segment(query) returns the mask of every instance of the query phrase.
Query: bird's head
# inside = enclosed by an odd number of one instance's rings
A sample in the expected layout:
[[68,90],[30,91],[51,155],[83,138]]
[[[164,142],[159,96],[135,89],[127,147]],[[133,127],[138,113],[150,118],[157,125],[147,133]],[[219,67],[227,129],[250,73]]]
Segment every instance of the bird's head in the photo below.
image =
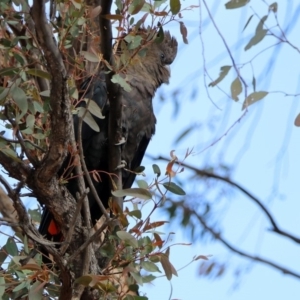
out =
[[[174,60],[177,54],[177,49],[178,45],[177,40],[173,37],[171,36],[169,31],[164,31],[164,36],[162,42],[158,42],[157,44],[154,40],[153,44],[150,49],[153,47],[154,48],[153,50],[158,52],[159,54],[160,52],[160,59],[162,64],[165,65],[170,65]],[[154,49],[157,48],[157,50]]]
[[[141,53],[137,53],[132,59],[126,71],[128,76],[133,77],[138,81],[148,84],[148,88],[154,91],[162,84],[169,82],[170,72],[169,66],[174,60],[177,54],[178,43],[174,36],[173,38],[169,31],[165,31],[162,38],[158,34],[148,42],[149,37],[148,33],[142,31],[141,35],[144,39],[144,43],[142,45]],[[130,80],[131,83],[134,84],[135,80]]]

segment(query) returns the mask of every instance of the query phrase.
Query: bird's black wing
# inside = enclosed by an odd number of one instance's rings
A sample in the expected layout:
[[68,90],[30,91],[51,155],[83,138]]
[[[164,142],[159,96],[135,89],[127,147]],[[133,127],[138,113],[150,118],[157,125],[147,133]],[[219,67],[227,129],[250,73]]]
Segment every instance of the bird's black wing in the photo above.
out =
[[[131,163],[131,170],[133,171],[139,167],[140,166],[144,156],[150,140],[151,139],[146,136],[143,136],[142,140],[141,140]],[[136,174],[131,172],[123,171],[122,181],[123,187],[123,189],[126,189],[131,187],[136,177]]]

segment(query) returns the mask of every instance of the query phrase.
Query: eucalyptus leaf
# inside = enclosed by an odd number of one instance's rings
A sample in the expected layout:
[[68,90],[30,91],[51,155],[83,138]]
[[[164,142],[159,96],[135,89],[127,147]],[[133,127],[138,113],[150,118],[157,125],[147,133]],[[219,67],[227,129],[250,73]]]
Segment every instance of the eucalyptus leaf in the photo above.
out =
[[180,195],[186,195],[185,191],[183,189],[173,182],[166,182],[168,183],[163,183],[163,186],[169,191],[175,194]]
[[114,83],[116,83],[120,85],[125,91],[129,92],[131,91],[131,87],[130,86],[123,77],[119,74],[114,74],[112,77],[111,81]]
[[119,238],[123,241],[124,241],[128,244],[136,248],[138,247],[138,243],[135,237],[134,237],[129,233],[125,231],[119,231],[116,233]]
[[131,188],[127,189],[117,190],[111,192],[114,196],[119,197],[123,197],[128,196],[135,197],[141,199],[148,200],[152,198],[152,194],[147,190],[142,188]]
[[102,111],[101,109],[95,101],[91,99],[86,99],[84,100],[88,103],[88,107],[87,108],[89,112],[100,119],[104,119],[106,117],[102,115]]
[[231,87],[231,96],[233,100],[237,101],[239,100],[238,96],[242,91],[242,85],[239,77],[238,77],[232,82]]
[[93,117],[90,113],[85,107],[79,107],[78,110],[78,115],[79,117],[83,117],[83,121],[91,127],[94,131],[99,132],[100,132],[100,129],[98,125]]
[[215,86],[223,80],[228,73],[232,66],[223,66],[220,68],[220,72],[219,77],[208,85],[209,87],[213,87]]

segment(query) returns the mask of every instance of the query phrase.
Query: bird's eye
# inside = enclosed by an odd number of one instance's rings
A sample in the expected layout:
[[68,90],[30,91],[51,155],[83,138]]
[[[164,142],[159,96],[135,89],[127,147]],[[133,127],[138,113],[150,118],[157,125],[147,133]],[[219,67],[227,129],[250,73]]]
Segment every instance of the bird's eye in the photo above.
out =
[[164,53],[161,53],[160,56],[161,60],[164,60],[165,56]]

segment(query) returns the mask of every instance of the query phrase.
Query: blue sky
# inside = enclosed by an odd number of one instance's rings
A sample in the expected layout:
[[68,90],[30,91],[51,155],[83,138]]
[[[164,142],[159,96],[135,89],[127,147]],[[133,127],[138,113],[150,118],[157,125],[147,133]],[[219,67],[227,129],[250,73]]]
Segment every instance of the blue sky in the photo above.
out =
[[[203,62],[211,78],[217,79],[221,66],[232,64],[223,42],[208,16],[201,0],[202,32],[200,37],[200,9],[196,8],[192,11],[183,13],[183,19],[189,31],[189,45],[180,44],[178,57],[172,67],[172,76],[170,84],[162,89],[163,95],[170,95],[177,87],[185,87],[184,92],[178,97],[181,104],[178,118],[173,117],[174,107],[171,96],[162,104],[157,98],[154,103],[158,119],[157,132],[149,148],[149,154],[167,156],[173,148],[180,159],[188,148],[194,147],[196,153],[186,161],[201,168],[221,162],[233,168],[231,178],[249,190],[267,206],[280,227],[300,237],[299,201],[300,129],[294,126],[294,119],[300,111],[299,97],[285,97],[283,92],[290,94],[299,94],[299,52],[285,43],[278,47],[269,48],[252,61],[253,70],[247,63],[239,71],[248,84],[248,94],[252,92],[251,77],[256,76],[256,91],[267,91],[271,93],[260,102],[251,106],[245,116],[227,133],[228,129],[242,116],[243,93],[237,103],[228,97],[231,83],[237,75],[232,70],[220,84],[221,91],[216,87],[208,89],[208,97],[203,75]],[[299,281],[266,266],[251,264],[246,260],[229,254],[227,250],[217,243],[206,244],[200,240],[192,241],[183,229],[174,222],[164,229],[175,232],[174,242],[193,242],[192,246],[177,246],[171,249],[171,260],[176,268],[180,268],[191,260],[194,255],[209,254],[230,264],[228,271],[221,279],[209,280],[198,276],[200,262],[196,262],[179,272],[179,277],[172,279],[173,292],[170,299],[182,299],[186,300],[201,299],[210,300],[295,299],[299,299]],[[252,254],[256,254],[274,261],[295,271],[300,271],[297,245],[268,231],[270,224],[255,204],[241,194],[235,193],[226,200],[223,199],[219,208],[223,210],[218,225],[222,228],[222,232],[231,243]],[[259,44],[245,52],[244,47],[253,36],[259,20],[256,15],[262,17],[268,13],[268,7],[264,1],[251,1],[245,9],[225,10],[224,1],[206,1],[218,28],[230,48],[236,63],[242,64],[252,59],[255,55],[277,42],[274,37],[268,36]],[[300,23],[297,19],[299,4],[295,1],[278,1],[278,20],[293,45],[300,48],[298,35]],[[151,299],[169,299],[171,288],[165,277],[154,281],[154,285],[142,288]],[[179,144],[173,144],[181,132],[193,123],[194,132]],[[274,33],[279,34],[275,18],[270,14],[266,24]],[[177,23],[168,28],[181,40]],[[192,89],[198,89],[197,97],[191,101],[190,96]],[[246,29],[241,31],[252,13],[254,16]],[[183,7],[193,4],[199,4],[192,1],[183,1]],[[238,276],[234,274],[235,269],[247,270]],[[158,218],[163,219],[168,217],[158,212]],[[149,176],[151,176],[151,162],[149,162]],[[165,166],[165,162],[160,162],[161,168]],[[212,81],[206,77],[206,84]],[[179,179],[184,180],[184,172]],[[214,144],[221,137],[220,141]]]

